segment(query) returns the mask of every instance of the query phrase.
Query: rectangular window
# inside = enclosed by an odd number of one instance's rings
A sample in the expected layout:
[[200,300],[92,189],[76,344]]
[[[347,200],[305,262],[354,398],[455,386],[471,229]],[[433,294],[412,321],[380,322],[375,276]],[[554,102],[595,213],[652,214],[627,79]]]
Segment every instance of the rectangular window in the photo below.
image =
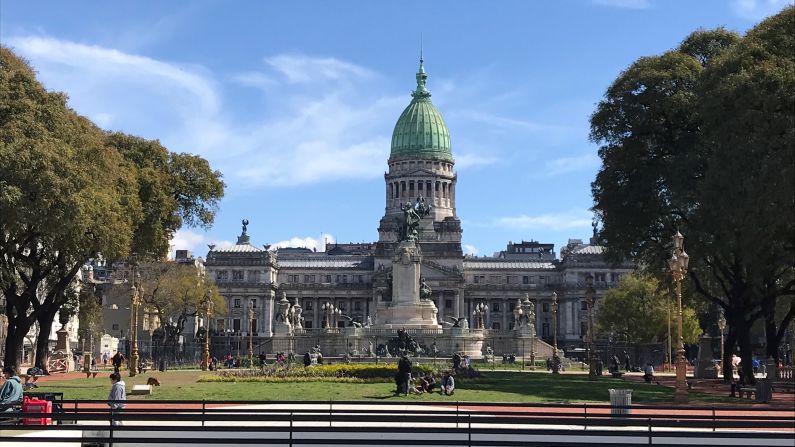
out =
[[344,311],[346,309],[346,305],[345,302],[339,302],[337,307],[341,310]]
[[409,191],[412,192],[414,191],[414,181],[410,181],[409,184]]
[[257,306],[257,301],[256,299],[252,299],[251,301],[250,299],[250,307],[252,308],[256,308]]
[[492,329],[497,330],[501,329],[500,328],[500,323],[498,322],[492,322]]
[[224,332],[225,330],[225,319],[216,319],[215,324],[215,329],[220,333]]
[[358,275],[358,283],[362,284],[363,282],[364,284],[364,276],[362,275]]
[[232,272],[233,276],[232,275],[233,280],[235,280],[240,281],[244,279],[244,272],[240,270],[235,270]]
[[530,279],[529,276],[523,276],[522,279],[522,283],[525,284],[529,284],[530,281],[528,280]]
[[241,306],[241,301],[239,298],[235,298],[233,301],[233,307],[236,308],[240,308]]
[[492,310],[495,312],[500,312],[501,310],[501,306],[499,302],[494,302],[492,306]]
[[255,334],[258,333],[258,329],[257,324],[258,320],[256,319],[252,319],[250,323],[251,325],[251,332]]
[[340,328],[344,328],[345,326],[345,321],[337,321],[337,327]]
[[304,283],[314,283],[314,275],[304,275]]
[[548,322],[544,322],[542,325],[542,337],[547,338],[550,336],[550,326]]
[[342,278],[342,275],[336,275],[336,281],[337,283],[341,283],[342,281],[341,282]]
[[343,283],[347,283],[347,281],[348,283],[347,278],[348,280],[347,275],[342,275],[342,281]]
[[474,275],[473,280],[475,284],[478,284],[479,282],[479,277],[476,275]]
[[618,282],[620,279],[620,275],[617,273],[611,273],[611,282]]
[[325,282],[327,283],[331,283],[332,281],[332,276],[330,275],[326,275],[325,278]]
[[417,183],[418,192],[419,191],[423,191],[423,189],[424,183],[421,181]]
[[303,323],[305,329],[312,329],[313,325],[311,324],[314,323],[310,320],[304,321],[304,325]]
[[588,310],[588,304],[586,300],[582,300],[584,301],[581,301],[581,310],[586,311]]
[[595,276],[595,281],[604,283],[605,281],[605,273],[597,273]]
[[543,312],[549,312],[550,305],[548,304],[550,303],[543,303],[542,306]]
[[234,319],[233,320],[233,331],[236,333],[241,331],[241,319],[237,318],[236,318]]
[[228,277],[228,271],[217,271],[216,274],[216,280],[226,280]]
[[359,311],[361,310],[361,303],[359,301],[355,301],[354,304],[354,310]]
[[583,335],[587,335],[587,323],[585,322],[580,322],[580,334]]
[[453,300],[449,299],[446,299],[445,302],[445,309],[452,309],[453,307]]
[[112,330],[119,330],[119,324],[115,323],[113,324],[112,325]]
[[310,300],[305,300],[304,305],[304,309],[309,311],[313,310],[313,302]]

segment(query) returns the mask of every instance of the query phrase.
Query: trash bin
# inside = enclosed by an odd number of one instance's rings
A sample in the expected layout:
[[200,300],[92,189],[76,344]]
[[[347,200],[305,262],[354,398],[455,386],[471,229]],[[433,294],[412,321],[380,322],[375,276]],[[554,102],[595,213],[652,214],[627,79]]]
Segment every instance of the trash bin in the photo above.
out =
[[770,401],[772,397],[772,387],[769,379],[765,378],[758,378],[756,384],[756,401],[766,403]]
[[632,389],[609,389],[611,409],[611,415],[616,416],[625,416],[631,414],[631,409],[628,407],[631,406],[631,399]]
[[166,360],[165,358],[161,358],[159,362],[159,371],[164,372],[167,370],[167,365]]
[[42,400],[34,397],[32,398],[25,396],[22,405],[22,413],[30,413],[41,414],[41,416],[33,416],[29,415],[24,417],[22,421],[23,425],[49,425],[53,423],[51,417],[46,417],[52,415],[52,401]]

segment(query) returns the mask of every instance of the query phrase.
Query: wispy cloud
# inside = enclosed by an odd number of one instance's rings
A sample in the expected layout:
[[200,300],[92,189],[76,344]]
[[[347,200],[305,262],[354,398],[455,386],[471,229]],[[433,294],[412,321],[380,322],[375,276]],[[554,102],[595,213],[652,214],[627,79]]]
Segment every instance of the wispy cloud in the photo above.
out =
[[208,245],[212,244],[219,248],[225,248],[234,245],[232,241],[209,238],[207,235],[186,229],[181,229],[176,232],[169,243],[170,249],[169,257],[172,258],[174,254],[174,250],[181,250],[186,249],[192,251],[197,256],[205,256],[208,250]]
[[499,158],[480,155],[476,153],[455,154],[455,165],[457,169],[465,169],[473,167],[489,165],[497,162]]
[[296,54],[284,54],[266,58],[265,62],[274,70],[284,75],[289,83],[308,83],[327,79],[334,80],[340,80],[348,78],[368,78],[374,76],[374,72],[366,68],[334,58],[328,57],[322,58],[312,57]]
[[559,158],[547,161],[544,166],[544,172],[548,177],[577,172],[596,169],[600,164],[600,159],[595,153],[588,153],[576,156]]
[[556,231],[573,229],[578,228],[586,228],[590,226],[592,221],[592,213],[586,210],[571,210],[566,212],[535,215],[524,215],[497,218],[493,220],[492,225],[502,227],[525,230],[543,230]]
[[463,251],[465,255],[476,255],[480,252],[479,251],[474,245],[467,244],[463,244],[462,247]]
[[782,10],[786,6],[795,4],[794,0],[734,0],[732,4],[732,11],[738,16],[749,21],[759,21]]
[[592,2],[598,5],[611,7],[625,9],[633,9],[637,10],[648,9],[652,7],[652,6],[649,0],[592,0]]
[[[389,132],[400,110],[408,101],[409,97],[387,97],[377,94],[384,88],[361,84],[375,81],[375,71],[333,58],[317,58],[292,54],[267,57],[264,71],[241,73],[232,77],[231,82],[260,88],[268,101],[279,106],[236,120],[222,102],[222,85],[203,67],[161,61],[112,49],[39,36],[15,36],[8,42],[39,70],[47,87],[70,92],[73,106],[80,112],[92,117],[102,126],[125,125],[116,129],[161,139],[172,150],[200,153],[221,169],[231,187],[293,186],[344,179],[374,178],[381,175],[389,148]],[[285,84],[300,84],[301,88],[281,88]],[[322,88],[311,89],[314,82],[323,82]],[[350,94],[354,87],[362,87],[358,95]]]
[[285,248],[289,247],[302,248],[307,248],[321,252],[325,250],[327,244],[335,243],[335,239],[333,235],[324,233],[319,240],[312,237],[294,237],[271,244],[271,248]]

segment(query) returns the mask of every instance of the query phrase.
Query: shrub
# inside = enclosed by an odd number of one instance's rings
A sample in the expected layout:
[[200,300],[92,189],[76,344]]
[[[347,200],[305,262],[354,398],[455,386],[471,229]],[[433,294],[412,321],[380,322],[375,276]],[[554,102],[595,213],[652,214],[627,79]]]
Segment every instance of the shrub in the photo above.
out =
[[[217,375],[204,375],[200,377],[199,382],[233,382],[237,381],[276,382],[305,381],[329,381],[344,382],[348,381],[387,382],[393,379],[397,371],[395,365],[385,364],[324,364],[305,368],[297,365],[267,365],[261,369],[233,370],[220,371]],[[414,375],[424,375],[428,372],[438,376],[438,372],[433,365],[416,364],[412,367]]]

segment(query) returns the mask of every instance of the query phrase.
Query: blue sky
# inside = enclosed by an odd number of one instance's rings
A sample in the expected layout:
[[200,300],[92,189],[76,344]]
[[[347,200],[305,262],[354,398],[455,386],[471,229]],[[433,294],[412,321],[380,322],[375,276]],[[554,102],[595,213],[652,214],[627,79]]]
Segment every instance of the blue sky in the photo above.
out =
[[199,153],[223,172],[228,188],[215,224],[209,232],[187,228],[175,235],[174,245],[204,256],[207,244],[234,241],[242,218],[248,218],[253,242],[314,247],[322,237],[341,242],[376,241],[378,221],[384,211],[384,175],[393,125],[410,99],[422,33],[432,99],[449,125],[458,174],[457,211],[463,223],[465,250],[482,256],[503,249],[509,240],[536,240],[555,243],[557,252],[568,238],[590,237],[590,183],[599,166],[596,146],[588,141],[588,117],[610,82],[635,59],[672,49],[694,29],[723,26],[741,33],[793,0],[668,1],[664,0],[498,1],[313,1],[77,2],[22,0],[0,2],[0,41],[31,61],[46,87],[69,93],[71,106],[103,127],[161,140],[172,151]]

